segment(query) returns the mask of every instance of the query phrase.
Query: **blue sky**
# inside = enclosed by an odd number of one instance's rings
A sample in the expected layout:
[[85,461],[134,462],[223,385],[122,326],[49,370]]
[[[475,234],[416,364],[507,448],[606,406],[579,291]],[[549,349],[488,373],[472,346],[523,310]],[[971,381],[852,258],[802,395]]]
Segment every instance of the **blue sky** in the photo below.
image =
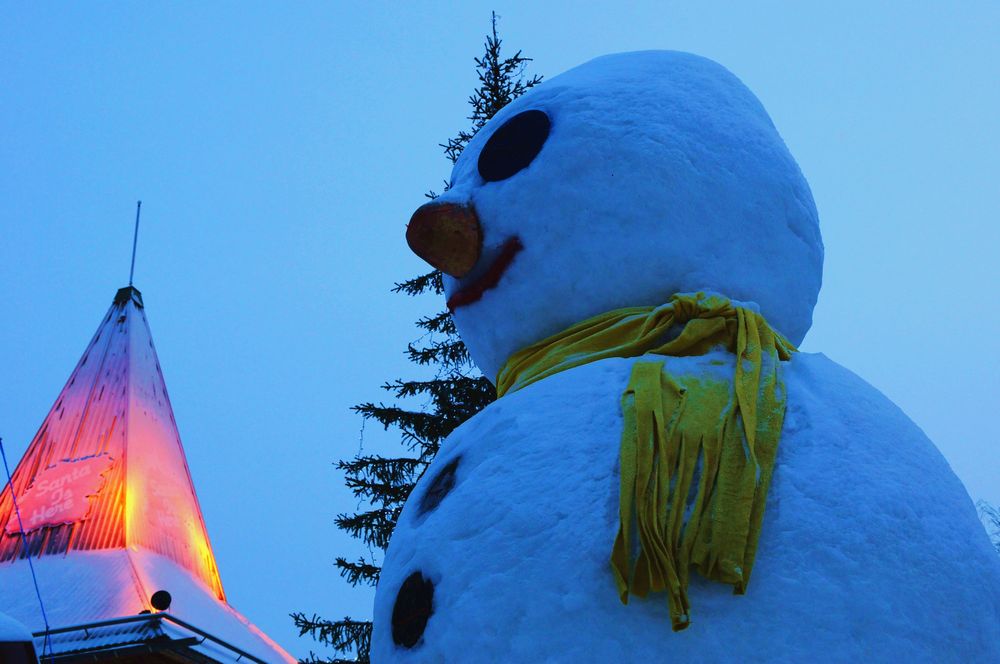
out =
[[[26,5],[4,2],[0,32],[0,243],[0,434],[12,456],[20,457],[119,287],[126,284],[135,200],[144,200],[136,273],[223,579],[232,603],[298,656],[312,645],[295,637],[287,612],[363,615],[370,597],[341,583],[331,563],[336,555],[357,556],[360,547],[334,530],[333,515],[356,507],[331,463],[360,449],[361,423],[348,406],[381,397],[381,382],[411,372],[401,351],[418,335],[411,321],[439,304],[389,294],[391,284],[425,269],[406,249],[402,230],[411,213],[450,171],[437,145],[467,125],[465,100],[475,84],[473,64],[495,8],[505,44],[535,59],[531,70],[549,77],[605,52],[658,48],[687,50],[716,59],[742,78],[764,103],[813,187],[827,250],[823,291],[804,350],[825,353],[886,392],[933,438],[974,496],[1000,503],[998,297],[1000,118],[1000,6],[993,2],[943,4],[849,2],[819,7],[796,3],[545,3],[110,3]],[[368,427],[365,449],[390,446],[394,439]]]

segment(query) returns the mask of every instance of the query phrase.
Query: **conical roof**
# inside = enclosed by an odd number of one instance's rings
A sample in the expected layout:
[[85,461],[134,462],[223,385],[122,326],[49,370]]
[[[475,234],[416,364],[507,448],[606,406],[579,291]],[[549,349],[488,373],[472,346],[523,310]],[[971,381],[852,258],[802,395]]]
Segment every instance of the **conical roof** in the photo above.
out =
[[190,475],[139,291],[131,286],[118,290],[111,307],[12,476],[26,538],[22,537],[8,490],[0,498],[0,561],[30,555],[66,554],[71,551],[117,548],[143,548],[166,556],[195,575],[221,599],[226,599]]
[[193,485],[139,291],[131,286],[121,289],[11,477],[20,517],[15,511],[9,486],[0,493],[0,608],[37,630],[38,607],[27,569],[20,569],[27,555],[33,559],[50,626],[75,625],[157,610],[149,600],[156,590],[167,589],[174,598],[170,613],[196,623],[268,661],[290,659],[286,653],[228,605]]

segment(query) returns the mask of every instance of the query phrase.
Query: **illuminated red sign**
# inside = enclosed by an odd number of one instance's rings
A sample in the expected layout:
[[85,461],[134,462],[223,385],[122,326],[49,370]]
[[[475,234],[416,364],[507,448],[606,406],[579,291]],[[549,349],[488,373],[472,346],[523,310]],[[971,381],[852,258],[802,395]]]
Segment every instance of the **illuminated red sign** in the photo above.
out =
[[[19,510],[25,533],[39,528],[83,521],[88,516],[90,497],[99,494],[105,482],[104,474],[111,468],[113,460],[107,453],[99,455],[61,461],[47,467],[37,474],[32,483],[18,501]],[[9,536],[21,532],[17,519],[13,518],[7,522],[6,531]]]

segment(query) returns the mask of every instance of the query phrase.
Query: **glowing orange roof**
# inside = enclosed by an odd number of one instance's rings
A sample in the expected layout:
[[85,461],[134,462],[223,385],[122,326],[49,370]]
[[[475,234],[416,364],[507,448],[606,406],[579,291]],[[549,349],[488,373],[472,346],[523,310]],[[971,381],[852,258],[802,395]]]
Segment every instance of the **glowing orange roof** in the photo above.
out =
[[25,534],[20,532],[8,488],[0,496],[0,561],[92,550],[117,549],[149,551],[169,559],[195,576],[221,601],[226,599],[190,475],[138,289],[127,287],[119,290],[105,318],[14,472],[13,481]]
[[[158,589],[170,592],[169,613],[238,648],[237,656],[208,639],[189,646],[208,661],[295,662],[292,657],[227,603],[192,482],[139,292],[130,286],[117,291],[113,304],[15,470],[12,483],[22,518],[17,522],[9,487],[0,492],[0,609],[38,633],[47,626],[83,630],[88,646],[99,650],[107,646],[86,629],[87,624],[157,611],[150,598]],[[79,648],[75,641],[65,643],[45,641],[57,653]],[[43,618],[33,583],[35,576],[48,620]]]

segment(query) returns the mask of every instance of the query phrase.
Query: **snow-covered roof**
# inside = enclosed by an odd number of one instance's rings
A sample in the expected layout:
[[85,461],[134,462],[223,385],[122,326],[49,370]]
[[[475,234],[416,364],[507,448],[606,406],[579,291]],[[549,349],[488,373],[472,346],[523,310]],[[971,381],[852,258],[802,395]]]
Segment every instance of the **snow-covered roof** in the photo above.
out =
[[[149,609],[149,597],[158,590],[167,590],[173,598],[167,613],[266,662],[293,661],[289,655],[232,607],[216,598],[211,590],[189,572],[163,556],[141,550],[113,550],[77,552],[67,556],[45,556],[32,560],[50,628],[57,629],[99,622],[110,619],[137,616]],[[0,564],[0,607],[40,636],[35,641],[39,653],[43,651],[45,625],[32,583],[31,573],[25,560]],[[88,643],[92,647],[106,647],[119,639],[124,643],[140,634],[139,627],[131,626],[95,632],[96,636],[81,640],[79,634],[52,635],[51,642],[57,652],[73,651]],[[218,646],[207,640],[201,650],[217,650]]]
[[31,640],[31,634],[25,626],[4,613],[0,613],[0,642],[22,642]]

